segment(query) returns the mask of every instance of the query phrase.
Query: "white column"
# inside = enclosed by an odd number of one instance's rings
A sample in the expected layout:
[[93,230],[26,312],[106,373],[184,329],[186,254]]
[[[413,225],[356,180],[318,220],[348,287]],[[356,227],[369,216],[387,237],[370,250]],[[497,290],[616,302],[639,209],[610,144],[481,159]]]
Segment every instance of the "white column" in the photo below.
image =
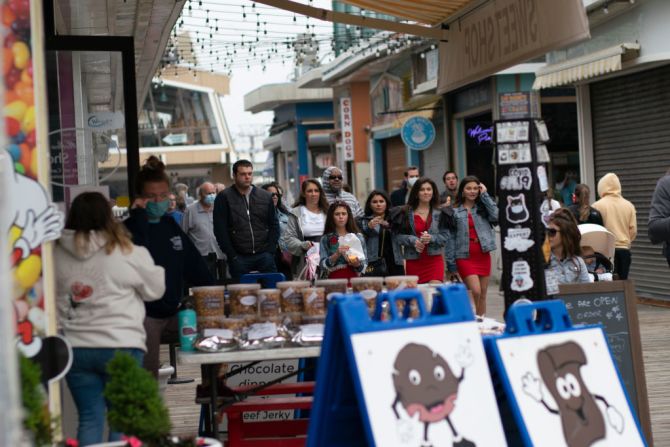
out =
[[583,84],[576,87],[577,107],[578,131],[580,170],[580,178],[581,182],[590,186],[591,192],[591,203],[595,202],[596,187],[593,140],[592,118],[591,111],[590,90],[588,84]]

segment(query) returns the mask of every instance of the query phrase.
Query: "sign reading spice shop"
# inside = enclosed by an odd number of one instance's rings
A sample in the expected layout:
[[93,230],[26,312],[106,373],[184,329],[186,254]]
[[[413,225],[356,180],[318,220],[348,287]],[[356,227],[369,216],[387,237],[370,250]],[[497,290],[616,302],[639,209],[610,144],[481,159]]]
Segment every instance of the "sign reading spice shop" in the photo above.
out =
[[590,37],[588,21],[582,0],[497,0],[487,3],[450,24],[447,41],[440,42],[438,94],[444,93],[484,78],[507,67],[544,54],[555,49]]

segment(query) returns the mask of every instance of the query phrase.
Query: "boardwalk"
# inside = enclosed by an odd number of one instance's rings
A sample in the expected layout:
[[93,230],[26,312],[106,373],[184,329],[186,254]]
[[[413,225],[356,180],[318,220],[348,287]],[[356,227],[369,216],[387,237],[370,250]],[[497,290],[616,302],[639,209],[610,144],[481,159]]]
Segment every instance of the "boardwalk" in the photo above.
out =
[[[652,423],[652,428],[655,446],[670,446],[670,348],[670,309],[639,304],[638,308],[648,391]],[[195,386],[199,381],[200,375],[199,368],[195,367],[179,368],[179,375],[196,378],[196,383],[168,386],[166,397],[170,410],[175,434],[194,434],[197,430],[199,407],[194,404]],[[488,315],[498,319],[502,319],[503,301],[501,297],[496,290],[489,292],[488,307]],[[167,349],[162,356],[167,363]]]

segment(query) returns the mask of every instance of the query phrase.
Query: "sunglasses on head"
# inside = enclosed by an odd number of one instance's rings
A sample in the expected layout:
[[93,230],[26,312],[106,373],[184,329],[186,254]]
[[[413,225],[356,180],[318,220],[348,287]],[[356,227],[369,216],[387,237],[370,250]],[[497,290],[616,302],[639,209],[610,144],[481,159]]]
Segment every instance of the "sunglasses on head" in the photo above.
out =
[[558,232],[560,232],[561,231],[553,228],[548,228],[546,231],[547,234],[551,237],[552,237],[556,236]]
[[328,179],[333,180],[343,180],[343,176],[332,175],[328,177],[330,178]]

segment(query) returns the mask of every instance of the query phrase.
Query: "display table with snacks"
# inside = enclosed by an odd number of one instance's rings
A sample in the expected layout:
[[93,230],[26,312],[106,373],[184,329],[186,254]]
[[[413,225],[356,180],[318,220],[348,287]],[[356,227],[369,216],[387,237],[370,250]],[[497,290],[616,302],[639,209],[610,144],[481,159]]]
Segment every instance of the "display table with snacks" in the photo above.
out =
[[[229,364],[247,362],[252,362],[248,366],[254,365],[258,362],[272,360],[282,360],[320,357],[320,346],[310,347],[288,347],[245,351],[239,350],[217,353],[179,352],[177,358],[179,365],[201,365],[201,383],[209,383],[209,390],[204,408],[204,432],[209,436],[217,438],[219,430],[217,414],[218,409],[217,400],[219,392],[218,387],[218,372],[222,364]],[[229,372],[228,376],[243,372],[245,368],[239,368],[238,370]]]

